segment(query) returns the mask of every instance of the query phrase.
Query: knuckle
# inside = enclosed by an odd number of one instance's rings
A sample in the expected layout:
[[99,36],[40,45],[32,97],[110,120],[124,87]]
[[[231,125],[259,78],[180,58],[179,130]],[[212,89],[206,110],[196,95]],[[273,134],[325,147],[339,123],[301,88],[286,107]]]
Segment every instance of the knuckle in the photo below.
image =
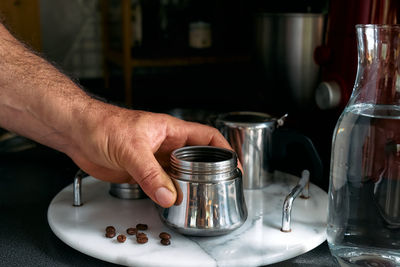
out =
[[213,138],[222,138],[223,136],[220,131],[216,128],[212,127],[209,128],[210,137]]
[[140,185],[145,188],[150,188],[155,184],[158,177],[159,172],[158,171],[156,168],[148,168],[139,178],[138,176],[138,180],[137,180]]
[[216,128],[208,126],[210,127],[210,132],[211,130],[212,135],[217,136],[221,136],[222,135],[220,131]]

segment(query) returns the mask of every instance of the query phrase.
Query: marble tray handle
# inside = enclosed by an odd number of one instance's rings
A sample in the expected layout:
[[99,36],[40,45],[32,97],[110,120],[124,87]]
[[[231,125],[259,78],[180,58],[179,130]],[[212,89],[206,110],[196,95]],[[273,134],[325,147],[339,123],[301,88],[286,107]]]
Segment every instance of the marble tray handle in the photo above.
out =
[[[138,199],[147,198],[147,196],[138,184],[130,184],[126,183],[120,184],[111,183],[110,189],[109,193],[113,196],[118,198],[127,199]],[[89,174],[85,173],[83,170],[79,169],[74,178],[73,187],[73,206],[78,207],[83,205],[82,198],[82,179],[89,176]]]
[[78,207],[83,205],[82,198],[82,179],[88,176],[90,176],[80,169],[79,169],[74,178],[73,187],[73,206]]
[[286,197],[283,205],[282,218],[282,224],[281,231],[284,232],[291,232],[291,212],[293,204],[294,201],[299,194],[302,193],[301,198],[309,198],[309,184],[310,172],[307,170],[303,170],[301,177],[298,183],[291,191]]

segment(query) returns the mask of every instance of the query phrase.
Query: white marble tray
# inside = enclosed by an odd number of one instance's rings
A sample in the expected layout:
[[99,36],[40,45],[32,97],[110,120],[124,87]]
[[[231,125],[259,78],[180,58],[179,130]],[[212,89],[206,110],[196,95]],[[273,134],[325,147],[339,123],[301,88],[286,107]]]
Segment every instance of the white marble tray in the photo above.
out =
[[[109,184],[90,177],[83,179],[83,207],[72,207],[73,196],[72,185],[68,186],[55,196],[48,209],[48,222],[54,233],[64,242],[78,251],[102,260],[128,266],[257,266],[279,262],[302,254],[320,245],[326,238],[325,230],[326,226],[327,194],[317,186],[310,184],[310,199],[296,198],[292,213],[292,231],[288,233],[280,232],[283,200],[297,182],[298,178],[290,175],[279,173],[278,182],[261,190],[245,190],[245,194],[249,215],[243,226],[227,235],[216,237],[190,237],[181,235],[166,227],[160,220],[155,206],[149,199],[137,200],[123,200],[108,195]],[[149,225],[147,232],[149,240],[147,244],[137,244],[135,238],[126,234],[126,228],[134,226],[138,223],[145,223]],[[108,224],[116,227],[117,233],[124,233],[128,239],[123,243],[118,243],[116,238],[109,239],[104,236],[105,228]],[[172,234],[171,246],[164,246],[160,244],[158,234],[164,230]]]

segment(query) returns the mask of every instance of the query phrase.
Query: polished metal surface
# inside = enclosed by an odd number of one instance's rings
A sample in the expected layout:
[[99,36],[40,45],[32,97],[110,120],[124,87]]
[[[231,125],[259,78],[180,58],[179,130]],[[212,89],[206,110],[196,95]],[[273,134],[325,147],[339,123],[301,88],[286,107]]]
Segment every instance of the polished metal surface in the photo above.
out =
[[115,183],[111,183],[109,192],[112,196],[123,199],[139,199],[146,198],[147,196],[138,184],[131,184],[125,183],[119,184]]
[[[272,135],[277,126],[277,119],[265,113],[253,112],[241,112],[233,112],[222,114],[216,118],[216,126],[230,143],[232,147],[236,152],[243,168],[243,181],[245,189],[257,189],[262,188],[270,184],[273,177],[273,171],[270,165],[270,160],[272,148]],[[279,119],[282,125],[286,115]]]
[[323,81],[325,82],[321,82],[317,88],[315,93],[315,97],[316,103],[319,108],[324,110],[329,109],[335,108],[339,106],[341,98],[341,89],[339,84],[335,81]]
[[74,206],[78,207],[83,205],[82,196],[82,180],[83,178],[89,176],[85,172],[80,169],[76,174],[74,178],[73,187],[73,206]]
[[213,183],[230,179],[233,177],[237,176],[237,158],[233,151],[217,148],[198,146],[191,147],[187,147],[182,149],[178,149],[171,154],[170,164],[171,168],[171,174],[175,177],[177,177],[181,180],[185,180],[191,182],[211,182]]
[[228,233],[236,229],[242,225],[247,218],[247,210],[244,197],[241,172],[237,167],[237,163],[236,152],[220,148],[208,146],[193,146],[191,147],[185,147],[175,150],[171,156],[171,166],[170,175],[178,192],[178,199],[177,204],[169,208],[163,208],[159,207],[160,218],[166,225],[183,234],[198,236],[214,236]]
[[274,90],[286,91],[281,95],[292,102],[298,108],[308,108],[315,103],[314,97],[319,77],[319,68],[314,59],[314,50],[323,43],[324,14],[300,13],[257,13],[255,16],[255,53],[265,79],[265,90],[272,98]]
[[302,197],[306,199],[310,198],[309,193],[309,183],[310,173],[308,170],[304,170],[301,175],[301,178],[298,183],[287,196],[285,199],[283,206],[282,217],[282,222],[281,231],[284,232],[291,232],[291,213],[294,201],[300,193],[304,192],[303,193]]

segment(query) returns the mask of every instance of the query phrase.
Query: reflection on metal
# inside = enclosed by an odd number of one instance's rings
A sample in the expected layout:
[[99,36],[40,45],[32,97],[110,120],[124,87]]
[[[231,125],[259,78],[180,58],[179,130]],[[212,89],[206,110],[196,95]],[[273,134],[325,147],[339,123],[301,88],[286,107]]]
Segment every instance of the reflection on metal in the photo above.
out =
[[243,191],[242,176],[240,169],[237,168],[237,156],[234,151],[210,146],[189,146],[175,150],[171,155],[169,174],[178,192],[179,205],[175,205],[168,208],[159,207],[159,214],[162,221],[168,226],[180,233],[189,235],[200,236],[214,236],[226,234],[238,228],[246,221],[248,214]]
[[85,172],[80,169],[76,174],[74,178],[73,187],[73,206],[78,207],[83,205],[82,198],[82,194],[81,190],[82,186],[82,178],[89,176]]
[[112,183],[111,183],[109,192],[112,196],[123,199],[140,199],[147,198],[147,196],[138,184],[120,183],[122,184]]
[[291,218],[291,212],[294,200],[295,200],[298,195],[302,192],[303,192],[301,198],[309,198],[309,181],[310,173],[308,170],[304,170],[301,175],[301,178],[298,183],[287,196],[285,200],[283,205],[282,220],[282,226],[281,231],[284,232],[291,232],[291,226],[290,228]]

